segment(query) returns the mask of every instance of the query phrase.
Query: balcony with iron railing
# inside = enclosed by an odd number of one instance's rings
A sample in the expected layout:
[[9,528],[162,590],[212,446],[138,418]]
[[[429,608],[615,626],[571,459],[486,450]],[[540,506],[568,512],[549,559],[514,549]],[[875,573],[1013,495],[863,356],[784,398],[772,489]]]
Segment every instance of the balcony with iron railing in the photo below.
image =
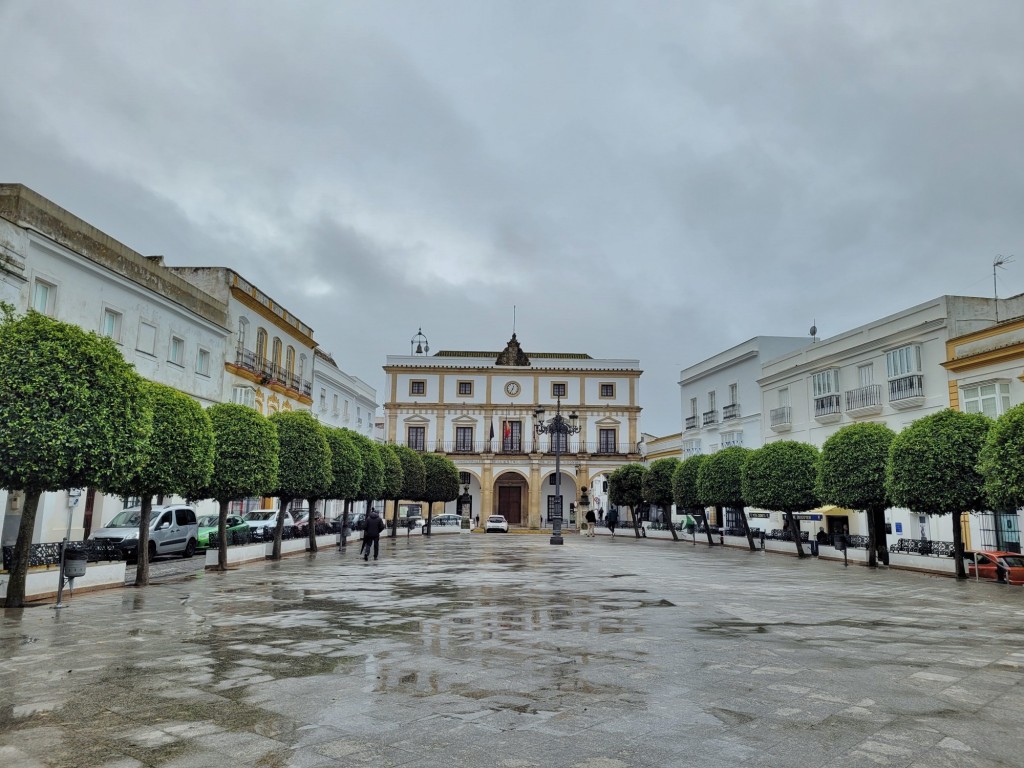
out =
[[841,398],[839,394],[829,394],[814,398],[814,417],[817,422],[823,424],[838,422],[842,417]]
[[845,395],[846,405],[846,412],[852,417],[860,417],[880,414],[883,408],[882,389],[880,385],[874,384],[847,391]]
[[792,428],[791,410],[791,406],[782,406],[769,411],[769,421],[770,427],[773,431],[778,432],[788,431]]
[[685,418],[685,429],[687,430],[696,429],[698,426],[698,418],[696,415],[692,415]]
[[888,382],[889,394],[889,402],[892,407],[900,410],[918,407],[924,404],[925,400],[922,374],[914,374],[893,379]]
[[[536,453],[554,456],[554,445],[547,440],[536,440],[532,441],[500,438],[496,437],[492,440],[452,441],[438,441],[431,450],[448,454],[474,454],[487,453],[521,455]],[[639,444],[626,445],[615,442],[569,440],[563,444],[559,452],[563,457],[583,453],[599,456],[623,456],[639,453]],[[408,446],[423,453],[428,449],[425,444]]]
[[264,384],[276,383],[296,394],[311,397],[312,383],[306,380],[265,358],[259,358],[254,351],[239,347],[236,351],[236,366],[260,377]]
[[718,423],[718,409],[706,411],[702,415],[702,422],[703,426],[706,426]]
[[734,419],[740,417],[740,406],[737,402],[723,407],[722,412],[722,417],[723,421]]

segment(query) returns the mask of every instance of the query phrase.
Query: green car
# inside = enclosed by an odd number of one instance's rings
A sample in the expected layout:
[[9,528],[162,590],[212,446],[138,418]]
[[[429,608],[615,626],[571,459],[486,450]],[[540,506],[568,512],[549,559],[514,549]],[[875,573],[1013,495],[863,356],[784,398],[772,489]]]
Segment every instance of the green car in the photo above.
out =
[[[218,515],[208,515],[198,518],[198,547],[204,549],[209,547],[211,535],[216,539],[218,528]],[[226,527],[230,542],[231,532],[248,533],[249,527],[247,523],[238,515],[229,515],[226,519]]]

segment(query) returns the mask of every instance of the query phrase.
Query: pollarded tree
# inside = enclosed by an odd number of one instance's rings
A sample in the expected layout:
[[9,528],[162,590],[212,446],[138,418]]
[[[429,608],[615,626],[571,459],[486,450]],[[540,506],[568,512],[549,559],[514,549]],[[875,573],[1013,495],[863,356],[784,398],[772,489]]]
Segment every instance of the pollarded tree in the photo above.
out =
[[979,459],[992,422],[982,414],[969,414],[947,409],[916,420],[892,440],[887,466],[885,487],[894,505],[904,507],[916,513],[938,516],[949,514],[953,516],[954,559],[958,579],[966,578],[963,560],[963,538],[961,528],[964,513],[984,510],[986,506],[984,479],[978,470]]
[[428,519],[424,530],[429,536],[432,519],[433,503],[438,502],[445,503],[456,500],[459,495],[459,474],[456,465],[450,460],[442,455],[434,453],[423,454],[422,461],[425,472],[424,490],[420,498],[428,503]]
[[398,494],[393,499],[394,508],[393,513],[391,536],[397,536],[399,503],[401,499],[413,501],[423,500],[425,477],[425,471],[424,462],[420,453],[404,445],[395,445],[388,446],[398,459],[402,469],[402,486]]
[[609,501],[617,506],[625,506],[629,508],[635,535],[639,539],[641,535],[639,521],[636,514],[636,510],[643,502],[643,479],[648,469],[643,465],[636,463],[630,463],[622,466],[613,471],[609,478],[609,490],[608,495]]
[[746,505],[742,483],[742,470],[751,453],[749,449],[733,445],[708,456],[706,461],[701,465],[697,477],[697,494],[702,506],[713,506],[738,510],[741,523],[751,551],[755,551],[755,547],[745,510]]
[[649,503],[657,505],[661,511],[662,522],[667,522],[674,540],[678,542],[678,536],[672,523],[671,506],[674,502],[672,482],[675,470],[680,464],[679,458],[667,457],[653,461],[644,476],[642,487],[642,492],[645,500]]
[[[149,561],[155,549],[148,544],[153,495],[176,495],[188,497],[193,492],[208,485],[213,471],[214,449],[214,435],[209,416],[198,402],[184,393],[159,383],[143,380],[142,387],[153,414],[153,428],[136,469],[131,477],[104,490],[124,497],[137,496],[142,500],[138,538],[138,557],[134,586],[148,585]],[[192,540],[186,543],[185,557],[192,557],[198,542]]]
[[[312,552],[318,552],[318,547],[316,539],[317,533],[317,521],[316,509],[319,502],[328,498],[334,484],[333,469],[333,459],[330,453],[330,442],[328,438],[328,428],[321,424],[314,418],[315,422],[324,439],[328,454],[327,468],[329,477],[326,481],[321,480],[313,484],[305,498],[309,514],[307,520],[307,551]],[[326,521],[326,511],[324,516]]]
[[[383,485],[381,493],[384,507],[381,511],[381,516],[386,519],[386,504],[388,500],[400,498],[404,481],[404,472],[402,464],[394,445],[384,444],[376,444],[383,466]],[[398,505],[396,500],[394,512],[395,528],[397,529]],[[397,530],[392,530],[394,536]]]
[[277,431],[275,425],[254,409],[240,404],[221,403],[210,406],[206,411],[212,425],[214,437],[214,466],[209,485],[204,489],[186,495],[196,498],[210,498],[216,500],[219,506],[218,537],[219,542],[218,570],[227,571],[227,543],[226,520],[230,502],[268,494],[276,487],[279,464],[279,449]]
[[10,305],[2,305],[3,318],[0,322],[0,487],[25,493],[5,602],[6,607],[21,607],[24,603],[26,578],[39,499],[44,492],[93,486],[102,488],[116,485],[134,472],[152,427],[152,413],[140,387],[142,380],[122,356],[112,341],[32,311],[16,318]]
[[[284,513],[295,499],[322,498],[330,487],[332,480],[330,450],[325,436],[316,418],[309,411],[286,411],[273,414],[270,419],[277,429],[279,452],[279,464],[277,484],[272,494],[279,498],[280,512],[277,517],[271,560],[278,560],[281,556],[281,541],[284,523]],[[314,509],[310,509],[310,527],[313,528]]]
[[705,507],[701,502],[698,494],[697,483],[700,469],[707,459],[707,455],[697,454],[682,461],[675,470],[673,476],[673,496],[677,509],[685,510],[689,515],[697,515],[703,521],[709,546],[714,546]]
[[742,496],[749,505],[768,510],[776,510],[785,513],[788,528],[792,532],[798,557],[805,557],[799,530],[792,513],[806,511],[820,506],[816,493],[817,465],[819,454],[817,448],[809,444],[795,441],[776,441],[751,452],[742,469]]
[[992,509],[1011,511],[1024,507],[1024,404],[1011,409],[998,418],[990,429],[980,459],[979,468],[983,477],[986,496]]
[[888,564],[888,552],[885,534],[884,512],[890,505],[885,488],[885,472],[890,449],[895,433],[883,424],[871,423],[859,423],[845,426],[829,437],[823,444],[818,468],[817,493],[822,503],[831,504],[850,509],[863,509],[867,515],[869,543],[869,567],[876,567],[878,558]]
[[357,444],[349,430],[342,428],[327,428],[325,434],[331,453],[332,485],[327,495],[331,499],[339,499],[343,501],[342,525],[342,547],[346,546],[346,530],[349,524],[351,503],[358,495],[363,474],[363,460]]
[[363,501],[370,505],[376,500],[384,498],[383,492],[385,488],[384,477],[385,470],[380,450],[381,446],[363,435],[353,432],[351,434],[361,455],[363,468],[363,474],[357,500]]

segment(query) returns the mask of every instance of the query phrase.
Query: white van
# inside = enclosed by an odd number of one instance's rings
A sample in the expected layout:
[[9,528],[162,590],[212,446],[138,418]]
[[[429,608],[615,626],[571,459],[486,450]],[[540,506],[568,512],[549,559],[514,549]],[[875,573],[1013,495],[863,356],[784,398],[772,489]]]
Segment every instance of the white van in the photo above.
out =
[[[187,505],[154,505],[151,509],[148,552],[150,560],[157,555],[170,554],[179,554],[186,558],[192,557],[196,550],[198,538],[198,528],[195,510]],[[95,540],[104,540],[118,545],[126,560],[137,559],[139,525],[141,518],[141,507],[130,507],[117,514],[106,526],[93,532],[89,538]]]

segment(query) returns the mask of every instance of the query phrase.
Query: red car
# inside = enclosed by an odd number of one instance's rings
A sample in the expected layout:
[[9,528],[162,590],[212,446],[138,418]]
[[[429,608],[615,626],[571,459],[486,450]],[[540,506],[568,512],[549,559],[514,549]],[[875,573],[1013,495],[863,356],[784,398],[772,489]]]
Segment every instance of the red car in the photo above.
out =
[[1004,582],[1014,585],[1024,585],[1024,554],[1000,551],[969,551],[964,554],[969,577]]

